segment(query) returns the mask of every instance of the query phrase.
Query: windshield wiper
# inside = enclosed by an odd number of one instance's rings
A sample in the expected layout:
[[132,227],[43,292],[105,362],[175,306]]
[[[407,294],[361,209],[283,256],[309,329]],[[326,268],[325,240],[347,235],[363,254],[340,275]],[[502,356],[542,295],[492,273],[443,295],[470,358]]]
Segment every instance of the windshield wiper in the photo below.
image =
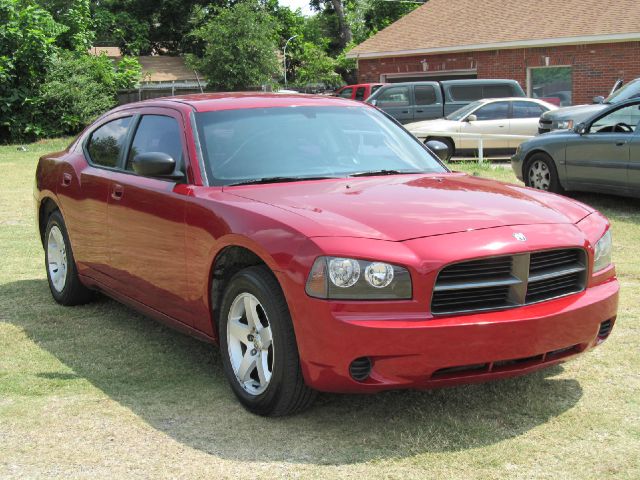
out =
[[293,182],[311,180],[318,180],[334,178],[338,178],[340,177],[326,176],[313,176],[305,177],[299,176],[297,177],[276,176],[272,177],[266,177],[248,180],[230,184],[227,186],[233,186],[248,185],[257,184],[280,183]]
[[376,170],[359,172],[355,173],[349,175],[349,177],[354,177],[375,176],[393,175],[406,174],[419,174],[425,172],[411,171],[403,171],[388,169],[382,169],[380,170]]

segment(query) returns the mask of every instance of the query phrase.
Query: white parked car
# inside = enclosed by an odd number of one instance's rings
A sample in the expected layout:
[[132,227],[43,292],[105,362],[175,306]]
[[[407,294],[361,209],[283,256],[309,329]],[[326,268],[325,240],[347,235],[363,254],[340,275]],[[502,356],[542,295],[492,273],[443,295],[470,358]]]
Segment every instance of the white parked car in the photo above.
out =
[[[488,134],[534,136],[538,133],[539,118],[546,111],[557,109],[557,106],[541,100],[517,97],[512,98],[484,99],[469,104],[452,113],[445,118],[411,123],[405,126],[411,133],[422,141],[437,140],[441,141],[449,147],[448,159],[454,154],[459,155],[475,154],[478,149],[478,139],[469,134]],[[483,147],[486,154],[501,155],[512,154],[516,149],[526,138],[511,138],[507,136],[503,138],[487,138],[483,140]]]

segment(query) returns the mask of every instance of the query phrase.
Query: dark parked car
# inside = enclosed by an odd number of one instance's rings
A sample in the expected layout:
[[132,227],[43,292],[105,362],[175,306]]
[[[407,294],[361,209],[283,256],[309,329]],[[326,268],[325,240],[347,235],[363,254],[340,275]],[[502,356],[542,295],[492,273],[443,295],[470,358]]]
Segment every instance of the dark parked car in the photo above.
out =
[[570,130],[561,130],[541,135],[522,144],[512,159],[512,166],[516,174],[527,186],[559,193],[565,190],[594,191],[636,197],[640,197],[640,98],[610,106],[603,112],[576,126]]
[[396,83],[384,85],[367,99],[367,103],[371,103],[404,124],[418,121],[442,118],[475,101],[488,98],[525,97],[526,95],[517,81],[513,80],[471,80],[451,80],[438,82],[434,81]]
[[585,121],[597,114],[605,111],[609,107],[624,101],[640,97],[640,78],[630,82],[621,88],[614,87],[611,94],[605,99],[602,97],[594,97],[594,104],[571,106],[558,109],[553,111],[547,112],[541,116],[538,133],[545,133],[555,130],[570,129],[574,128],[578,123]]

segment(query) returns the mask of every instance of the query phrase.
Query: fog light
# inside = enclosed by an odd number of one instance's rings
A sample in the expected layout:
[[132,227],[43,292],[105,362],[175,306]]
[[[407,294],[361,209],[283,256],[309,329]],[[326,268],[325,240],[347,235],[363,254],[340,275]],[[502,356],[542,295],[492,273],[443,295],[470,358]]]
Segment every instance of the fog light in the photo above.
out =
[[361,357],[356,359],[350,364],[349,371],[352,378],[357,381],[361,382],[367,379],[370,375],[372,366],[371,361],[368,357]]

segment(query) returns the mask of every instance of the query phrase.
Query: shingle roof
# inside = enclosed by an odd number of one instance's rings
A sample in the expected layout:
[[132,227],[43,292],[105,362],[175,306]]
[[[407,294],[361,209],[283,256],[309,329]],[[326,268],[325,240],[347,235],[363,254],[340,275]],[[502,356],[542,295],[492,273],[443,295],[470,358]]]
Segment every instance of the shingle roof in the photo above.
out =
[[[196,73],[187,66],[184,57],[164,55],[153,55],[149,56],[142,56],[136,57],[141,64],[143,76],[143,82],[162,82],[185,81],[191,81],[197,79]],[[115,62],[119,62],[122,56],[119,47],[111,46],[99,47],[92,47],[89,51],[90,54],[95,55],[105,54]]]
[[403,54],[510,48],[578,43],[594,43],[612,41],[640,41],[640,0],[430,0],[423,5],[351,50],[348,57],[373,57]]
[[184,57],[163,55],[155,56],[143,56],[137,57],[142,67],[143,73],[143,81],[179,81],[194,80],[197,78],[195,72],[186,65]]

